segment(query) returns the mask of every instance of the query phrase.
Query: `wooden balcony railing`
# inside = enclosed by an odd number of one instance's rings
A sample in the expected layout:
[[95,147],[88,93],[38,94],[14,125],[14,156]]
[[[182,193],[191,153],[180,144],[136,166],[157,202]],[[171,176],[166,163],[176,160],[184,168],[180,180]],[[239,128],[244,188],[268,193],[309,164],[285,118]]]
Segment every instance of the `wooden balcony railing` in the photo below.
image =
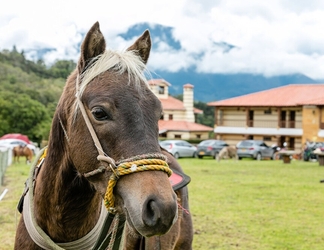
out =
[[[280,126],[278,127],[283,128],[302,128],[302,124],[301,121],[282,121],[278,123],[278,121],[270,120],[248,120],[248,121],[236,119],[221,119],[223,120],[218,120],[218,126],[239,127],[251,127],[272,128],[277,128],[279,124]],[[324,124],[323,122],[323,126],[324,128]]]

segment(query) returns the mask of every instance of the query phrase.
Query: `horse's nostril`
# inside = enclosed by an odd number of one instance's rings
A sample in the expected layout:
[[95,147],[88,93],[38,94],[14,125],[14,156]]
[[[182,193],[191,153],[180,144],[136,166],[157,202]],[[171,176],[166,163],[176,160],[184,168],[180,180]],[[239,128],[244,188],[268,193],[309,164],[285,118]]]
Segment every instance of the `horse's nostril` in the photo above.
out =
[[157,202],[155,200],[151,199],[149,199],[144,207],[142,217],[143,221],[146,226],[151,226],[149,227],[155,226],[158,222],[161,216],[160,211],[160,209]]

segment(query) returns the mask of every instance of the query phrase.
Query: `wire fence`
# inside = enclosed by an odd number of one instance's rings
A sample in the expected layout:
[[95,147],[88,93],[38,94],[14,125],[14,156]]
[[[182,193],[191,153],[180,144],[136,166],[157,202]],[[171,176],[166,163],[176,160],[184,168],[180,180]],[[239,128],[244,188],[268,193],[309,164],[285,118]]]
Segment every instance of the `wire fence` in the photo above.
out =
[[10,164],[11,166],[12,160],[12,150],[8,148],[1,148],[0,146],[0,186],[2,186],[4,182],[4,177],[6,170],[7,169]]

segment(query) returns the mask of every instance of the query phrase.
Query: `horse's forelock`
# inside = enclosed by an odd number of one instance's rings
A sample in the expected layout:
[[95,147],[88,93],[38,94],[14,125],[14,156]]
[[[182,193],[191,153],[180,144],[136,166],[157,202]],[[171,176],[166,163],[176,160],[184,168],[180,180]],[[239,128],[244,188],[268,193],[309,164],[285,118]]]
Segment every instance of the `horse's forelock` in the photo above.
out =
[[[151,79],[151,75],[145,64],[141,59],[136,53],[137,52],[132,50],[123,52],[114,51],[110,50],[106,50],[104,53],[92,59],[88,67],[80,76],[76,78],[76,89],[78,98],[82,98],[81,97],[84,91],[87,86],[94,78],[102,73],[111,69],[115,70],[116,73],[120,75],[127,72],[129,80],[127,84],[134,83],[136,89],[140,90],[141,84],[143,81],[146,86],[150,85],[148,83],[147,76]],[[74,106],[74,113],[72,123],[75,121],[77,113],[79,106],[76,99]]]
[[148,87],[148,82],[146,76],[150,74],[145,64],[136,53],[137,52],[131,51],[120,52],[116,51],[108,50],[102,54],[92,59],[92,60],[89,64],[90,66],[81,74],[80,79],[80,86],[78,86],[79,92],[79,96],[83,96],[82,95],[86,87],[91,81],[94,78],[100,74],[111,69],[115,70],[117,74],[122,74],[127,72],[129,80],[128,84],[129,83],[134,82],[136,88],[139,88],[141,86],[141,82],[144,82]]

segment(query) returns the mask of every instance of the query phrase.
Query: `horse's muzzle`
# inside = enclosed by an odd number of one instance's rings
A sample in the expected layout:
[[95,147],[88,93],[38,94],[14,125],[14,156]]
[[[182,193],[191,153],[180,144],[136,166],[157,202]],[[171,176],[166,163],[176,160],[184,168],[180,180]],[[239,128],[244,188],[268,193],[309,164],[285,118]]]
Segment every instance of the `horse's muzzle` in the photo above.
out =
[[[160,200],[154,199],[156,198],[149,197],[146,201],[143,206],[142,214],[142,218],[145,230],[149,232],[145,236],[161,235],[167,233],[177,219],[178,213],[177,204],[176,202],[165,204]],[[176,195],[175,198],[176,201]]]

